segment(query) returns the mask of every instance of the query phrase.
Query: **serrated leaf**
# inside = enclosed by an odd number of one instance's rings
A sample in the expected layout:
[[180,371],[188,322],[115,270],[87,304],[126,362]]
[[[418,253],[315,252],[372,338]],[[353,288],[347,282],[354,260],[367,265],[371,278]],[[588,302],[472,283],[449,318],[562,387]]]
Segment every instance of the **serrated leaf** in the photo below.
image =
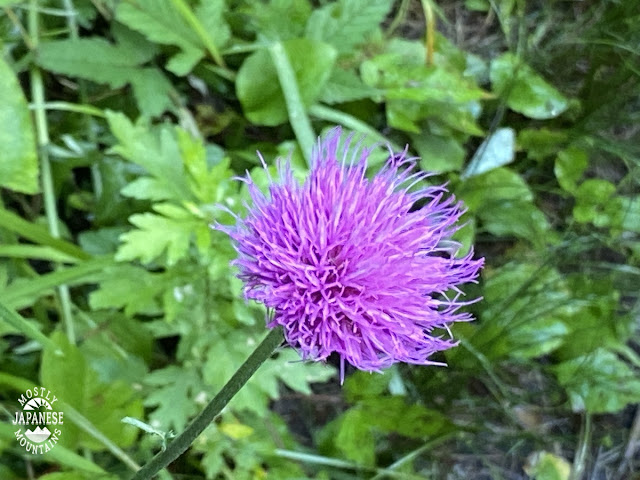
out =
[[159,115],[165,111],[170,109],[172,105],[170,94],[173,89],[171,82],[166,77],[159,69],[149,68],[142,69],[138,68],[136,75],[130,78],[134,96],[142,114],[153,117]]
[[166,216],[149,213],[131,215],[129,221],[138,228],[128,232],[119,237],[122,243],[114,259],[121,261],[139,260],[143,263],[151,263],[166,252],[166,262],[170,266],[176,263],[187,255],[193,234],[202,229],[208,229],[207,223],[193,216],[185,210],[175,207],[185,213],[180,217],[170,218]]
[[200,4],[195,10],[195,16],[199,19],[214,45],[220,50],[225,47],[231,37],[231,31],[224,19],[224,14],[226,10],[225,0],[202,0]]
[[112,148],[113,152],[128,160],[145,168],[153,178],[154,182],[147,182],[143,185],[151,191],[146,193],[139,184],[135,190],[136,198],[144,198],[144,194],[149,194],[147,198],[156,200],[163,199],[171,199],[180,202],[194,198],[187,184],[177,143],[170,129],[166,127],[152,130],[148,124],[141,118],[135,125],[122,113],[107,111],[106,115],[111,131],[116,137],[119,143]]
[[529,117],[540,120],[554,118],[563,113],[568,107],[568,101],[557,89],[547,82],[531,68],[511,53],[505,53],[491,62],[490,76],[494,92],[506,95],[507,105],[513,110]]
[[151,116],[158,115],[171,106],[168,94],[172,86],[159,70],[151,67],[147,68],[139,67],[143,63],[147,62],[154,53],[154,49],[144,48],[143,44],[137,48],[131,43],[135,40],[121,33],[118,38],[126,39],[124,43],[113,44],[100,37],[59,40],[44,42],[40,45],[38,52],[38,62],[44,68],[57,73],[82,78],[98,83],[104,83],[114,88],[119,88],[129,83],[132,85],[139,108],[144,113]]
[[16,77],[9,65],[0,58],[0,126],[0,144],[2,148],[0,152],[0,186],[28,194],[34,194],[39,191],[38,176],[38,160],[35,145],[35,138],[31,117],[24,94],[19,85]]
[[[285,350],[278,353],[278,357],[267,360],[261,367],[258,373],[252,377],[230,403],[231,407],[238,410],[247,409],[260,414],[264,413],[270,400],[278,398],[278,382],[282,381],[294,390],[304,393],[310,393],[309,384],[324,381],[334,375],[334,370],[327,365],[309,362],[301,362],[296,352],[291,350]],[[248,331],[235,330],[227,336],[223,337],[212,343],[208,353],[204,369],[204,381],[217,392],[231,376],[230,372],[236,371],[258,344],[256,338]]]
[[[265,48],[255,52],[244,61],[238,73],[236,81],[236,91],[243,108],[245,114],[250,121],[256,124],[274,126],[286,122],[288,118],[287,106],[281,88],[276,70],[269,53]],[[336,51],[330,44],[305,39],[294,39],[283,42],[284,49],[294,70],[297,82],[304,105],[308,107],[314,103],[318,98],[331,73],[336,57]]]
[[157,388],[144,400],[144,405],[148,407],[156,407],[150,415],[152,427],[166,431],[172,429],[182,431],[190,418],[197,412],[199,406],[192,400],[203,388],[201,379],[193,369],[185,369],[172,365],[165,368],[151,372],[145,379],[146,384]]
[[40,66],[48,70],[61,74],[83,78],[99,83],[105,83],[114,88],[119,88],[128,83],[131,77],[137,74],[137,67],[140,63],[140,57],[127,48],[121,48],[102,38],[92,37],[93,38],[70,39],[50,41],[41,43],[38,50],[38,62]]
[[364,42],[369,34],[377,28],[383,21],[393,5],[393,0],[338,0],[314,11],[309,19],[306,30],[306,37],[311,39],[330,43],[342,54],[351,52],[356,46]]
[[161,310],[157,298],[166,289],[166,282],[161,274],[154,274],[140,267],[129,265],[119,265],[106,270],[104,280],[100,282],[99,288],[89,294],[89,301],[91,308],[95,310],[100,309],[123,308],[126,315],[131,316],[137,313],[149,315],[159,314]]
[[[177,46],[182,50],[172,57],[167,64],[167,69],[177,75],[183,76],[189,73],[198,61],[204,57],[206,49],[206,39],[201,38],[195,30],[185,19],[182,13],[173,2],[162,0],[133,0],[125,2],[120,2],[116,10],[116,16],[118,20],[130,28],[139,32],[154,43]],[[222,48],[229,40],[231,32],[223,17],[225,6],[224,0],[203,0],[194,12],[194,16],[201,24],[211,43],[218,49]]]

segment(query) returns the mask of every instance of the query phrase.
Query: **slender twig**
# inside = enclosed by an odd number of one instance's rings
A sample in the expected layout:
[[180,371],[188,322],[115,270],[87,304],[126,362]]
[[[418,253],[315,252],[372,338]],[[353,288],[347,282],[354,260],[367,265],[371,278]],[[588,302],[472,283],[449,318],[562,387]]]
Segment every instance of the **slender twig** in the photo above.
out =
[[185,430],[170,443],[165,450],[159,453],[148,463],[134,475],[133,480],[148,480],[155,476],[159,470],[167,466],[185,452],[193,442],[215,418],[265,361],[271,356],[274,351],[282,342],[283,334],[281,328],[274,328],[269,333],[256,349],[234,374],[231,378],[195,419],[187,426]]
[[[31,90],[34,107],[35,122],[40,161],[45,212],[50,233],[55,238],[61,237],[58,221],[58,217],[51,165],[48,153],[49,139],[48,125],[45,110],[43,106],[45,102],[43,78],[40,69],[34,64],[30,70]],[[75,345],[76,339],[71,308],[71,300],[68,286],[62,284],[58,289],[62,319],[69,342]],[[28,18],[28,28],[33,47],[37,49],[39,41],[39,25],[38,0],[31,0]]]

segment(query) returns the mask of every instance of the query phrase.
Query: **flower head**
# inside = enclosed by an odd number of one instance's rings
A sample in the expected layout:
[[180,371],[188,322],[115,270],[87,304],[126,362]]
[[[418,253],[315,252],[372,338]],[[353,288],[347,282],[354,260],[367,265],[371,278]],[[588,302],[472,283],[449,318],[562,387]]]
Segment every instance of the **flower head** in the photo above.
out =
[[268,195],[261,193],[248,173],[245,179],[253,203],[244,219],[237,218],[235,227],[217,227],[228,233],[234,241],[239,256],[234,262],[245,285],[245,297],[261,302],[273,312],[267,327],[283,326],[286,339],[305,359],[322,360],[335,352],[345,361],[362,370],[377,371],[394,363],[438,364],[428,358],[434,353],[454,346],[456,342],[435,332],[454,322],[472,320],[470,314],[457,312],[461,306],[459,285],[475,280],[484,260],[472,260],[472,252],[456,259],[459,244],[450,239],[464,210],[443,186],[416,187],[429,174],[415,170],[416,159],[390,152],[387,162],[374,177],[366,178],[367,160],[371,150],[354,147],[349,139],[341,147],[339,127],[322,138],[313,153],[310,175],[302,185],[294,179],[289,161],[279,161],[277,180],[271,179]]

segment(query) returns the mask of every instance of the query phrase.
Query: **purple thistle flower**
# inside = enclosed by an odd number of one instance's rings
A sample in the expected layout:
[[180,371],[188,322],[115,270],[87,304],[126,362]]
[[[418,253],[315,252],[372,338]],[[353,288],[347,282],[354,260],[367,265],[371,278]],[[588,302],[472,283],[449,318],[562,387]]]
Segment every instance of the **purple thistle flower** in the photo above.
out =
[[[352,148],[351,137],[340,147],[341,128],[334,128],[322,139],[313,153],[310,174],[302,186],[294,179],[289,161],[278,162],[278,182],[271,179],[268,196],[261,192],[248,174],[245,179],[253,203],[245,219],[237,218],[236,226],[217,226],[234,240],[238,256],[234,262],[245,285],[245,297],[261,302],[273,312],[267,327],[283,326],[286,339],[305,359],[324,360],[334,351],[341,357],[341,381],[344,376],[344,360],[361,370],[378,371],[397,362],[427,365],[440,363],[429,360],[430,355],[456,345],[455,341],[435,335],[434,329],[446,329],[452,322],[473,320],[469,313],[458,313],[459,308],[474,301],[461,302],[459,284],[475,281],[484,259],[472,260],[472,252],[461,258],[455,257],[460,245],[450,239],[464,210],[443,186],[431,186],[410,190],[430,174],[415,171],[416,159],[392,152],[383,168],[370,180],[365,175],[370,149]],[[425,205],[417,209],[418,200]]]

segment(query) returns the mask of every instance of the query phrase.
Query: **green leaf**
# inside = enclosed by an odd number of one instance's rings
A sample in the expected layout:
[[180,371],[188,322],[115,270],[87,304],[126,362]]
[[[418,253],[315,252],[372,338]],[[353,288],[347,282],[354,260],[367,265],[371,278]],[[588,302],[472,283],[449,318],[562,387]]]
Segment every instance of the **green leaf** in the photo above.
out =
[[581,178],[588,165],[588,159],[587,154],[584,150],[573,146],[559,152],[555,161],[554,170],[558,182],[563,189],[572,193],[576,191],[578,182]]
[[146,384],[156,388],[145,400],[144,404],[148,407],[156,407],[150,416],[153,426],[165,431],[174,428],[178,431],[182,431],[190,418],[198,412],[198,406],[193,400],[203,389],[202,381],[196,371],[192,369],[185,369],[172,365],[150,373],[145,380]]
[[152,42],[168,45],[175,45],[182,50],[168,62],[167,68],[177,75],[186,75],[204,55],[204,46],[196,33],[184,19],[180,12],[171,1],[163,0],[130,0],[121,2],[120,1],[116,10],[116,19],[134,30],[141,33]]
[[162,200],[171,199],[181,202],[193,198],[186,179],[183,164],[179,161],[180,157],[179,149],[172,131],[167,126],[152,130],[142,118],[135,125],[122,113],[107,111],[106,116],[111,130],[119,142],[111,151],[132,162],[145,168],[152,178],[146,178],[138,180],[124,189],[123,194],[142,199]]
[[224,19],[223,15],[226,10],[225,0],[201,0],[200,4],[195,11],[195,15],[202,24],[210,39],[219,51],[228,43],[231,37],[231,31]]
[[171,98],[170,94],[173,90],[172,85],[165,75],[158,69],[152,68],[136,68],[136,74],[130,78],[134,96],[142,114],[153,117],[159,115],[168,110],[172,107]]
[[38,60],[42,67],[57,73],[86,79],[94,82],[107,84],[114,89],[131,83],[140,111],[151,116],[158,115],[171,107],[169,93],[173,87],[159,69],[151,67],[143,68],[139,66],[148,61],[154,52],[140,44],[137,49],[132,43],[132,39],[119,34],[118,38],[128,38],[124,43],[113,44],[100,37],[59,40],[44,42],[40,45]]
[[320,101],[330,104],[349,102],[371,97],[380,93],[380,91],[365,84],[355,72],[339,68],[335,68],[332,73],[321,94]]
[[8,64],[0,57],[0,126],[0,144],[2,148],[0,152],[0,186],[28,194],[35,194],[39,192],[38,175],[38,163],[33,126],[26,99],[14,73]]
[[640,402],[640,378],[626,363],[622,361],[613,353],[604,349],[598,349],[594,353],[573,359],[555,366],[551,368],[557,377],[560,384],[566,388],[574,412],[580,412],[585,411],[592,414],[620,412],[627,404]]
[[40,66],[48,70],[61,74],[83,78],[99,83],[109,84],[113,88],[122,87],[130,81],[131,77],[137,75],[138,65],[146,60],[145,56],[140,56],[130,49],[113,44],[102,38],[96,37],[91,38],[69,39],[44,42],[39,46],[38,55],[38,62]]
[[564,458],[545,451],[539,451],[529,456],[526,464],[523,468],[526,474],[534,480],[569,480],[571,471],[571,464]]
[[[70,406],[92,423],[94,427],[116,445],[126,447],[132,444],[136,436],[136,430],[120,422],[123,416],[138,417],[142,415],[142,403],[135,397],[133,389],[128,384],[117,382],[103,384],[98,381],[96,372],[89,367],[83,354],[78,348],[69,343],[63,333],[55,332],[50,339],[56,344],[56,348],[46,347],[43,353],[40,374],[42,385],[50,389],[62,401]],[[97,450],[103,450],[105,446],[69,422],[65,422],[63,434],[60,439],[62,444],[75,448],[81,446]]]
[[207,222],[195,217],[189,212],[179,207],[169,204],[155,205],[155,210],[161,210],[166,215],[158,215],[151,213],[137,214],[130,216],[129,221],[138,228],[120,236],[122,243],[114,259],[121,261],[139,260],[143,263],[150,263],[166,252],[166,261],[169,266],[173,265],[187,255],[193,234],[208,238],[209,227]]
[[527,128],[518,132],[517,140],[518,150],[522,150],[526,152],[528,158],[535,160],[541,160],[555,155],[567,139],[567,133],[563,131],[551,130],[544,128],[539,129]]
[[463,165],[465,154],[465,150],[460,142],[452,135],[443,136],[434,134],[425,131],[424,133],[412,135],[412,141],[411,145],[416,149],[421,158],[420,164],[422,169],[426,171],[439,173],[459,170]]
[[575,191],[576,201],[573,211],[573,215],[576,221],[583,223],[592,223],[598,227],[606,227],[611,225],[617,219],[621,218],[620,206],[614,196],[616,189],[615,185],[607,180],[596,178],[592,178],[584,181]]
[[[292,389],[304,393],[310,393],[309,384],[315,382],[323,382],[334,375],[334,370],[326,365],[312,362],[302,363],[297,353],[292,350],[285,350],[278,353],[278,357],[267,360],[261,367],[259,372],[251,378],[243,388],[233,399],[229,405],[236,410],[248,409],[260,414],[264,414],[270,400],[278,398],[279,394],[279,381],[283,382]],[[235,330],[226,336],[217,338],[211,345],[207,354],[207,360],[204,367],[204,380],[215,391],[219,391],[224,385],[231,375],[244,361],[254,349],[257,343],[251,330]]]
[[253,2],[246,3],[250,9],[250,16],[255,24],[255,30],[258,35],[264,37],[269,40],[285,40],[295,38],[302,37],[308,19],[312,11],[312,8],[309,0],[270,0],[266,5],[263,1],[259,3]]
[[306,37],[318,41],[322,41],[332,44],[340,54],[350,53],[358,45],[366,41],[366,37],[376,29],[383,21],[393,5],[393,0],[338,0],[314,11],[309,19],[306,30]]
[[530,67],[524,63],[516,56],[510,53],[505,53],[491,62],[490,76],[494,92],[506,96],[507,105],[513,110],[531,118],[542,120],[556,117],[563,113],[568,107],[568,101],[557,89],[548,83]]
[[499,128],[483,141],[474,154],[469,164],[460,178],[466,178],[484,173],[513,162],[515,154],[515,131],[511,128]]
[[480,218],[485,229],[497,236],[515,235],[533,242],[540,247],[544,246],[547,242],[555,241],[555,237],[549,234],[550,227],[545,216],[533,203],[533,195],[527,184],[520,175],[504,167],[500,167],[483,174],[469,178],[457,192],[471,211]]
[[[240,68],[236,81],[236,92],[248,119],[255,124],[273,126],[287,122],[288,116],[287,106],[280,84],[278,75],[268,50],[262,49],[255,52],[246,59]],[[301,98],[305,106],[309,107],[317,100],[330,76],[336,57],[336,50],[326,43],[316,42],[306,39],[294,39],[283,42],[284,48],[294,71]]]
[[375,465],[374,433],[397,434],[412,438],[423,438],[435,435],[451,428],[451,424],[442,413],[429,409],[417,404],[408,405],[402,397],[375,397],[360,402],[354,407],[347,411],[338,421],[338,431],[335,437],[335,446],[349,459],[361,464],[369,466]]
[[145,269],[137,266],[124,264],[105,269],[103,280],[101,281],[98,289],[90,293],[89,300],[91,308],[95,310],[99,309],[122,308],[127,316],[132,316],[137,313],[148,315],[156,315],[161,312],[158,298],[166,288],[167,281],[162,274],[149,272]]

